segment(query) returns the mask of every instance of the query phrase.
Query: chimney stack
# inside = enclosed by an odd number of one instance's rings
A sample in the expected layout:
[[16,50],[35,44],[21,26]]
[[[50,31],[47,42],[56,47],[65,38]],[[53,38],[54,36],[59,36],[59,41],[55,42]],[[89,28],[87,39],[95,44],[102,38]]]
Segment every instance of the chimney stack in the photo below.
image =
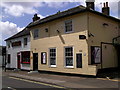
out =
[[38,14],[34,14],[34,17],[32,18],[33,20],[33,22],[40,19],[41,18],[36,15]]
[[104,2],[104,7],[102,9],[102,13],[106,15],[109,15],[110,13],[110,8],[108,6],[108,2],[106,2],[105,4]]
[[89,10],[90,8],[94,10],[95,9],[95,5],[94,4],[95,0],[86,0],[86,6]]

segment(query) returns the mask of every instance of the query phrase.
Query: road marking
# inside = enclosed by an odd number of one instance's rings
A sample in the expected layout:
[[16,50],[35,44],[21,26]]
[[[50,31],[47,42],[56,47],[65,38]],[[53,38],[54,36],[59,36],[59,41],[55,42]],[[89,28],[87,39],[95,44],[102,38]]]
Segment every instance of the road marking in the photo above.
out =
[[11,87],[8,87],[8,89],[17,90]]
[[97,78],[97,79],[102,80],[106,80],[119,82],[120,80],[110,79],[101,78]]
[[27,82],[39,84],[52,87],[57,88],[65,88],[65,87],[54,85],[44,83],[35,81],[24,79],[19,78],[15,77],[8,77],[10,78],[18,80],[25,81]]

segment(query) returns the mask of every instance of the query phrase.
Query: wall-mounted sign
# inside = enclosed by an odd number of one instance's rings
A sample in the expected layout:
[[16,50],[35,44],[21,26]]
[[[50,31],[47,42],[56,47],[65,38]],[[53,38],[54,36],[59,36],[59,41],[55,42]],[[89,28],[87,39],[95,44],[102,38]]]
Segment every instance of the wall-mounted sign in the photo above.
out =
[[46,52],[42,52],[41,55],[41,64],[46,64],[46,61],[47,57]]
[[79,35],[79,39],[86,39],[86,36],[84,35]]
[[100,51],[100,47],[98,47],[92,46],[91,49],[91,63],[93,64],[97,64],[101,62],[100,58],[101,54]]
[[12,47],[17,46],[21,46],[21,41],[15,41],[17,42],[12,42]]

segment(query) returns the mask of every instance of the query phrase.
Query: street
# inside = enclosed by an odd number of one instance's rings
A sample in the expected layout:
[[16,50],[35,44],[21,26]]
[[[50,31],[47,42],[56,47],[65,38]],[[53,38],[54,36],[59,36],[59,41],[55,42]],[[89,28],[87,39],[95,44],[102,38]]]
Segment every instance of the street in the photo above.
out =
[[5,89],[10,90],[15,90],[22,89],[20,90],[27,89],[39,89],[42,88],[40,89],[45,88],[47,89],[48,88],[61,88],[59,86],[57,87],[57,86],[44,83],[32,81],[24,79],[17,78],[13,77],[6,76],[2,76],[2,87],[3,89],[1,90],[7,90]]

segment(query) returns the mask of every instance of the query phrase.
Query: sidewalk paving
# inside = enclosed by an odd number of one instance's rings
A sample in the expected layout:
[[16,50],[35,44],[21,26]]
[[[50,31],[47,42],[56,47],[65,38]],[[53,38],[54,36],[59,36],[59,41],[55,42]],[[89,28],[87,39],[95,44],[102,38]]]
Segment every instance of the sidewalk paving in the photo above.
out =
[[37,81],[46,83],[53,84],[61,86],[68,88],[118,88],[119,86],[117,81],[113,81],[106,79],[101,79],[85,77],[75,76],[59,75],[44,73],[38,73],[40,72],[33,73],[29,73],[26,71],[17,71],[7,70],[5,73],[3,70],[3,75],[9,75],[9,76],[21,78],[26,79]]

